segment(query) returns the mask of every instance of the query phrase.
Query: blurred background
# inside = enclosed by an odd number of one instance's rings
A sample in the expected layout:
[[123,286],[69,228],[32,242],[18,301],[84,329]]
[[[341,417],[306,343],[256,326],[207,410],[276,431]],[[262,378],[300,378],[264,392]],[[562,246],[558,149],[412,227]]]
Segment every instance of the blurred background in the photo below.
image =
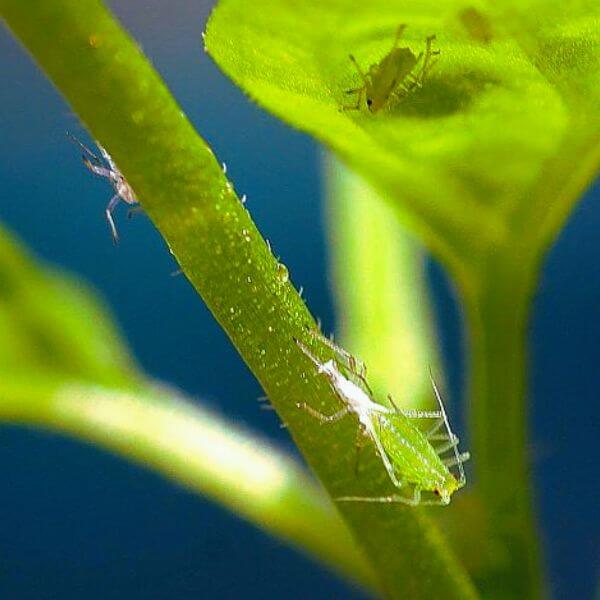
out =
[[[276,598],[360,598],[364,597],[310,560],[216,506],[155,475],[94,448],[44,431],[0,426],[0,597],[18,599],[125,598],[134,599],[267,597]],[[150,375],[178,386],[233,420],[248,425],[293,452],[288,436],[273,415],[259,411],[255,399],[263,392],[185,278],[171,275],[177,269],[162,239],[142,214],[127,222],[124,208],[116,213],[122,243],[113,246],[103,212],[112,191],[104,181],[93,178],[81,164],[79,152],[64,134],[68,131],[85,136],[75,116],[4,27],[0,29],[0,218],[43,260],[80,275],[93,285],[108,303],[141,366]],[[600,356],[600,187],[594,187],[580,203],[545,264],[532,324],[532,454],[546,555],[556,598],[593,598],[597,586],[600,542],[598,445],[599,433],[597,373]],[[321,148],[260,110],[227,80],[204,53],[200,35],[213,2],[181,0],[112,0],[109,4],[157,67],[183,108],[223,162],[238,192],[247,194],[250,213],[289,269],[296,286],[303,285],[310,310],[322,319],[325,332],[335,327],[328,273],[320,175]],[[427,269],[436,303],[440,340],[446,362],[450,396],[456,402],[465,391],[460,314],[444,274],[432,261]]]

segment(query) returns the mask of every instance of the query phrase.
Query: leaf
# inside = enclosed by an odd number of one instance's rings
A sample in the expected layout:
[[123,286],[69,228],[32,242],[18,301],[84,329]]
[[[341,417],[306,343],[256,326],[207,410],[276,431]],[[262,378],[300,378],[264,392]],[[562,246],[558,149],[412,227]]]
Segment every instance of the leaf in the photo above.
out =
[[[569,132],[569,111],[559,90],[546,79],[515,39],[502,33],[500,25],[491,44],[474,42],[460,21],[463,2],[391,2],[384,0],[365,3],[264,0],[256,10],[246,11],[242,0],[221,0],[207,26],[206,46],[221,68],[257,102],[291,124],[316,136],[393,201],[403,220],[410,223],[446,262],[477,263],[479,253],[513,236],[513,216],[523,200],[523,194],[535,184],[546,162],[561,151],[561,140]],[[426,36],[436,34],[441,57],[422,87],[382,112],[373,115],[364,107],[359,111],[339,111],[348,102],[343,90],[360,86],[360,79],[348,57],[351,52],[366,71],[390,50],[398,23],[407,23],[403,42],[417,54],[423,49]],[[587,48],[582,68],[598,77],[590,62],[594,57],[593,42],[584,37],[579,46]],[[581,36],[591,30],[591,20],[572,28],[572,35]],[[592,80],[582,79],[582,91],[595,87]],[[565,61],[580,64],[572,52]],[[564,157],[565,166],[573,163],[572,157]]]
[[0,370],[9,373],[15,369],[39,368],[74,377],[113,384],[135,381],[138,376],[134,362],[116,330],[108,313],[83,282],[55,270],[38,268],[26,251],[4,228],[0,227],[0,318],[3,322],[0,328]]

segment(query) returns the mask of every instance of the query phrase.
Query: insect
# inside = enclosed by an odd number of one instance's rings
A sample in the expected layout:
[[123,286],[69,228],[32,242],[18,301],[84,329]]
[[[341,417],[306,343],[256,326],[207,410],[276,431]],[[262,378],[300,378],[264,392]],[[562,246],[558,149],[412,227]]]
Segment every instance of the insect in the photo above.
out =
[[93,173],[101,177],[107,178],[111,184],[115,192],[108,204],[105,210],[106,217],[109,224],[114,242],[117,243],[119,239],[118,233],[113,219],[112,212],[121,200],[130,205],[134,205],[138,204],[138,200],[133,190],[125,178],[108,152],[97,142],[96,143],[105,162],[103,163],[98,156],[73,135],[68,134],[71,139],[77,143],[83,152],[82,159],[85,166]]
[[475,41],[485,44],[489,44],[493,39],[494,35],[491,23],[486,16],[473,7],[468,7],[459,13],[458,18],[471,38]]
[[[430,378],[439,408],[435,411],[403,410],[395,405],[392,397],[388,396],[390,407],[372,401],[373,394],[366,380],[366,368],[364,364],[326,338],[319,337],[334,353],[334,358],[321,362],[304,343],[295,339],[297,345],[328,381],[343,407],[332,415],[325,415],[305,403],[297,403],[299,407],[323,423],[333,423],[352,413],[358,419],[359,427],[357,434],[357,457],[366,437],[372,442],[393,485],[398,489],[412,487],[412,495],[395,494],[378,497],[344,496],[336,499],[342,501],[386,503],[402,503],[414,506],[421,504],[448,505],[453,493],[467,484],[463,464],[469,457],[468,452],[458,453],[459,439],[451,430],[439,391],[430,372]],[[433,420],[433,424],[425,433],[413,423],[423,419]],[[459,473],[455,476],[449,469],[455,465]],[[453,454],[446,458],[441,455],[451,450]],[[423,492],[432,494],[422,499]]]
[[[405,96],[414,89],[421,87],[430,70],[436,64],[437,60],[431,58],[440,54],[439,50],[432,50],[432,43],[436,39],[435,35],[427,37],[425,51],[416,55],[408,48],[399,48],[399,42],[406,25],[402,24],[398,27],[392,48],[379,62],[370,66],[368,72],[364,72],[353,55],[348,56],[356,68],[363,82],[361,87],[345,90],[346,94],[357,94],[357,101],[355,105],[342,106],[342,110],[360,110],[362,100],[364,96],[368,108],[372,113],[376,113],[389,104],[394,97],[401,98]],[[420,62],[420,67],[415,71]]]

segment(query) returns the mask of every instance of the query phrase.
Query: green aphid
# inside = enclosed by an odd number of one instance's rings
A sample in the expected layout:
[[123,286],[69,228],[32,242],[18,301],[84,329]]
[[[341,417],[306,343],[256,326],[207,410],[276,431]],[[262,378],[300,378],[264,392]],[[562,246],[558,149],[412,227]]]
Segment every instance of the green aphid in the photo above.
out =
[[[367,438],[373,443],[392,483],[396,488],[412,490],[412,495],[396,494],[378,497],[349,496],[339,497],[338,501],[372,502],[379,503],[402,503],[414,506],[421,504],[448,505],[453,493],[465,485],[466,481],[463,464],[469,457],[469,453],[458,453],[459,439],[452,431],[438,390],[432,377],[432,384],[439,407],[437,411],[400,410],[389,395],[391,406],[385,406],[372,401],[373,394],[367,383],[365,365],[327,339],[318,338],[335,352],[336,358],[320,362],[302,342],[295,340],[298,346],[317,368],[318,372],[326,377],[343,407],[332,415],[325,415],[304,403],[298,405],[323,423],[333,423],[352,413],[357,418],[359,425],[356,448],[358,452]],[[432,419],[434,423],[425,433],[415,425],[415,420]],[[458,474],[453,474],[449,469],[453,466],[457,466]],[[441,456],[451,450],[453,455],[445,459]],[[429,498],[422,499],[423,492],[431,494]]]
[[437,61],[431,58],[440,54],[439,50],[431,50],[432,42],[436,39],[435,35],[427,37],[425,51],[415,55],[409,47],[398,48],[400,38],[407,25],[401,24],[398,28],[392,49],[377,63],[370,66],[368,72],[364,73],[353,55],[349,57],[356,68],[363,82],[361,87],[346,90],[346,94],[357,94],[357,101],[355,105],[347,106],[342,106],[342,110],[359,110],[364,97],[367,107],[372,113],[376,113],[386,106],[394,99],[401,99],[414,90],[422,86],[426,76]]

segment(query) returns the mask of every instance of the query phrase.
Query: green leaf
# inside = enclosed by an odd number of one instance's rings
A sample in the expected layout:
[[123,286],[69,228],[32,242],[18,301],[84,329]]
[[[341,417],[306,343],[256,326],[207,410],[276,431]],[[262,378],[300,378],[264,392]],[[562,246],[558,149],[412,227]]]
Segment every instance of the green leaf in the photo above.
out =
[[[477,262],[477,253],[512,236],[512,217],[525,191],[536,183],[545,162],[560,151],[562,138],[569,130],[569,111],[557,87],[551,85],[515,39],[498,31],[490,45],[474,42],[460,21],[463,2],[390,2],[382,0],[352,6],[346,2],[285,2],[277,0],[260,1],[260,9],[245,12],[243,0],[222,0],[213,14],[206,33],[207,49],[225,72],[257,102],[291,124],[316,136],[394,201],[399,212],[446,261]],[[416,53],[423,49],[426,35],[436,34],[441,57],[423,87],[374,116],[367,110],[339,112],[348,101],[343,90],[360,86],[360,79],[348,56],[352,52],[365,71],[389,52],[398,23],[408,24],[403,41]],[[574,31],[578,37],[590,31],[590,20]],[[586,69],[598,76],[589,62],[594,52],[586,52]],[[580,44],[592,48],[593,41],[585,39]],[[574,164],[572,158],[564,157],[565,163]],[[577,56],[568,58],[577,64]]]

